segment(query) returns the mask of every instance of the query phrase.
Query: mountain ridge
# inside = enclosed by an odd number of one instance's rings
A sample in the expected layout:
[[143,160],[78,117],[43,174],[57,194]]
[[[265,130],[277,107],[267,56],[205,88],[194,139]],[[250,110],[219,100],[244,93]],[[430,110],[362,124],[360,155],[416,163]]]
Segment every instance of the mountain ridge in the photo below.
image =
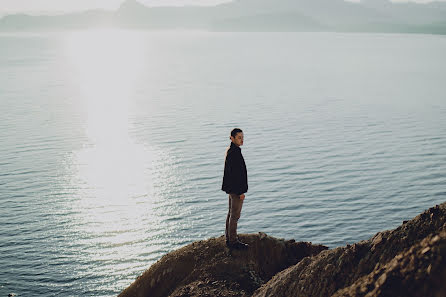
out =
[[16,31],[29,30],[33,31],[86,29],[91,28],[108,26],[127,29],[167,30],[174,29],[199,29],[213,31],[317,31],[350,32],[386,32],[446,34],[446,2],[433,2],[425,4],[409,3],[395,3],[388,1],[375,1],[366,0],[356,3],[338,0],[237,0],[213,6],[155,7],[148,7],[135,0],[127,0],[115,11],[95,10],[52,16],[48,15],[32,16],[24,14],[8,15],[0,19],[0,31]]

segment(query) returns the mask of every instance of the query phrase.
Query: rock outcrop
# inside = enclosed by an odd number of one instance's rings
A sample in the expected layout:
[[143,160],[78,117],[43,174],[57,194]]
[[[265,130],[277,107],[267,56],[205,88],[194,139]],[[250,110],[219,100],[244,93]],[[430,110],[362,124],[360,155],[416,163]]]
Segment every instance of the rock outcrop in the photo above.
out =
[[344,296],[359,297],[390,296],[395,297],[402,296],[442,297],[446,296],[446,202],[426,211],[395,229],[378,233],[368,240],[330,250],[323,246],[304,242],[287,241],[270,237],[263,233],[240,235],[241,239],[250,245],[249,250],[231,251],[226,248],[222,237],[196,242],[166,255],[153,265],[119,296],[187,297],[191,296],[243,296],[264,297],[268,296],[287,297],[296,296],[317,297],[328,296],[337,297]]
[[203,241],[198,241],[166,255],[153,265],[145,272],[129,287],[121,293],[119,297],[132,296],[170,297],[189,296],[251,296],[254,291],[278,272],[295,264],[305,257],[315,255],[328,248],[322,246],[304,242],[297,243],[293,240],[286,241],[268,236],[263,233],[257,234],[239,234],[240,239],[249,244],[249,250],[229,250],[225,245],[224,236]]

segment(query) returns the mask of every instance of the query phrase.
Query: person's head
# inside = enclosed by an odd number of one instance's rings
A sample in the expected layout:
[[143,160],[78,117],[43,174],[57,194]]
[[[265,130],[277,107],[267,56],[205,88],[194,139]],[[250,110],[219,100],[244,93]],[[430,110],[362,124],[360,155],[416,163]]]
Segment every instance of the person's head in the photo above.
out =
[[244,140],[243,132],[242,130],[238,128],[234,128],[231,132],[231,137],[230,135],[231,142],[238,146],[244,145],[243,144],[243,138]]

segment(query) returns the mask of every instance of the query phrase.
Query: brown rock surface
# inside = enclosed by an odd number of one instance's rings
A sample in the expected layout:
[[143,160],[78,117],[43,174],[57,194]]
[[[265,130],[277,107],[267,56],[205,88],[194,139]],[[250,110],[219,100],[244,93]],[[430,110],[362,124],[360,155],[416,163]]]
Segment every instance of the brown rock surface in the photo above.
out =
[[263,233],[257,234],[245,234],[239,235],[240,239],[250,245],[248,250],[236,250],[230,251],[225,245],[224,237],[212,238],[208,240],[196,242],[168,254],[155,263],[132,284],[118,296],[122,297],[133,296],[169,297],[192,296],[251,296],[256,289],[278,272],[296,263],[305,257],[316,254],[327,248],[323,246],[304,242],[297,243],[293,240],[286,241],[268,236]]
[[[381,232],[377,234],[371,239],[331,250],[324,251],[314,257],[307,257],[295,265],[279,273],[255,292],[252,297],[262,297],[266,296],[285,297],[299,296],[314,297],[331,296],[339,291],[337,296],[344,296],[341,290],[354,284],[358,285],[366,279],[359,280],[372,273],[381,266],[383,267],[393,260],[398,256],[406,261],[411,254],[410,249],[416,249],[422,240],[437,235],[441,238],[442,231],[446,229],[446,202],[426,211],[409,221],[394,230]],[[404,294],[398,295],[393,293],[388,295],[373,295],[374,286],[365,286],[363,295],[357,296],[409,296]],[[440,248],[436,250],[438,257],[432,259],[432,265],[436,265],[446,257],[444,249]],[[392,279],[392,286],[396,285],[398,279]],[[436,296],[434,295],[412,295],[416,296]],[[431,278],[427,274],[425,278]],[[386,276],[382,276],[382,282]]]
[[241,239],[250,245],[248,250],[231,252],[225,246],[223,237],[196,242],[166,255],[153,265],[119,296],[187,297],[191,296],[251,296],[256,297],[329,296],[372,297],[397,296],[446,297],[446,202],[426,211],[395,229],[378,233],[370,239],[346,246],[328,250],[323,246],[302,242],[287,241],[268,236],[263,233],[256,234],[240,235]]
[[397,296],[416,297],[446,297],[446,263],[446,231],[442,231],[437,235],[430,235],[417,244],[405,251],[400,253],[389,262],[383,266],[378,264],[370,274],[359,279],[352,285],[336,292],[332,297],[339,297],[343,296],[356,297],[361,297],[365,296],[370,297]]

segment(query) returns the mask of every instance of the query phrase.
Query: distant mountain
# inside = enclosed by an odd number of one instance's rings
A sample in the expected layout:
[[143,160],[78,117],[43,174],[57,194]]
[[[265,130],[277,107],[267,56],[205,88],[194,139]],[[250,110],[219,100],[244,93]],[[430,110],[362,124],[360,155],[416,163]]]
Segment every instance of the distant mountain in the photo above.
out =
[[108,26],[112,24],[113,14],[115,13],[99,10],[93,10],[84,12],[53,16],[33,16],[22,14],[8,15],[0,19],[0,31],[51,31],[77,29],[84,29],[94,27]]
[[273,13],[265,13],[247,16],[231,17],[213,22],[211,28],[215,31],[261,31],[265,32],[270,31],[276,32],[297,31],[328,31],[330,28],[319,23],[313,19],[304,15],[292,12],[277,12]]
[[194,6],[176,7],[147,7],[135,0],[127,0],[114,12],[95,10],[78,13],[54,16],[31,16],[22,14],[5,16],[0,19],[0,31],[67,30],[111,26],[122,28],[130,28],[156,30],[181,28],[186,29],[198,29],[222,31],[339,31],[370,32],[402,32],[446,34],[446,2],[432,2],[428,4],[406,3],[396,3],[385,0],[363,0],[358,3],[348,2],[341,0],[237,0],[211,7]]
[[208,29],[209,25],[212,20],[211,13],[212,8],[196,6],[174,7],[147,7],[135,0],[126,0],[120,7],[113,16],[113,22],[117,27],[132,28],[161,29],[188,28],[191,29]]

